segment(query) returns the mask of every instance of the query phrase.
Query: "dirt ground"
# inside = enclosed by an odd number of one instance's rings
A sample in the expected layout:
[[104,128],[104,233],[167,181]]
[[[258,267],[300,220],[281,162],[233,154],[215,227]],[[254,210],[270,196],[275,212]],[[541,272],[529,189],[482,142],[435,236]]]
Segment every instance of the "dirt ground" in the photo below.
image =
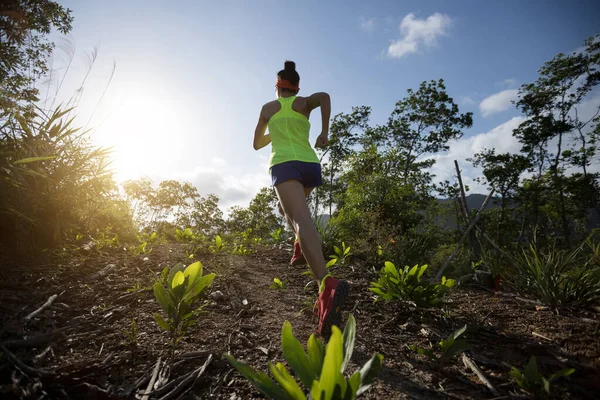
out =
[[[522,368],[534,354],[545,376],[566,367],[575,368],[576,372],[551,384],[552,395],[546,398],[569,399],[600,399],[600,314],[578,310],[554,310],[540,307],[505,293],[497,293],[475,286],[461,286],[452,291],[444,305],[434,309],[416,309],[396,303],[374,303],[367,286],[377,277],[374,267],[351,262],[333,273],[351,282],[351,294],[346,308],[357,320],[356,346],[349,371],[354,372],[377,351],[384,356],[384,365],[374,385],[362,398],[369,399],[498,399],[523,397],[523,393],[508,375],[510,364]],[[126,252],[76,257],[43,265],[3,265],[0,269],[0,341],[3,353],[0,366],[0,397],[4,399],[23,398],[70,398],[103,399],[134,398],[146,388],[159,358],[164,361],[169,355],[168,337],[154,322],[153,313],[159,311],[150,286],[165,266],[192,262],[185,257],[185,246],[178,244],[162,244],[146,257],[130,257]],[[289,266],[290,248],[263,248],[248,256],[224,254],[198,256],[206,273],[217,273],[211,292],[220,291],[224,295],[206,307],[207,314],[196,323],[178,345],[169,369],[162,368],[159,377],[182,389],[176,393],[163,390],[149,398],[216,399],[244,399],[263,398],[222,357],[224,351],[266,372],[268,361],[282,361],[280,337],[283,321],[289,320],[297,337],[305,344],[318,322],[312,311],[318,287],[302,274],[305,268]],[[409,345],[431,347],[465,324],[469,327],[463,336],[473,345],[467,355],[481,370],[496,391],[489,390],[459,356],[443,368],[410,350]],[[137,318],[138,344],[133,350],[125,332],[130,328],[132,318]],[[25,318],[54,295],[59,295],[52,304],[30,319]],[[275,276],[287,282],[287,290],[274,290],[269,288]],[[194,382],[192,373],[211,357],[202,375]],[[184,376],[192,376],[192,381],[179,385]]]

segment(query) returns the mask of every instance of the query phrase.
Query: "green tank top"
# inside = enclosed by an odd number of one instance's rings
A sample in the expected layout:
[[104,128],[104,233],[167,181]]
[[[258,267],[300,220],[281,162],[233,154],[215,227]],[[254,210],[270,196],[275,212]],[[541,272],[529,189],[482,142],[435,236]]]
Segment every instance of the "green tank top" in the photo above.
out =
[[297,96],[293,96],[286,98],[277,98],[281,105],[281,109],[269,119],[268,126],[272,146],[269,167],[289,161],[298,161],[314,163],[320,163],[319,159],[309,142],[310,124],[306,116],[292,109],[292,105]]

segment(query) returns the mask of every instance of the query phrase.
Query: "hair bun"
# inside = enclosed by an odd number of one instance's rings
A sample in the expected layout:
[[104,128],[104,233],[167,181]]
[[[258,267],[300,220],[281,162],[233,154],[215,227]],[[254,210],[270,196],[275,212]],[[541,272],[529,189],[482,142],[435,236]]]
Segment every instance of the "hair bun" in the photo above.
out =
[[296,69],[296,67],[295,62],[291,61],[285,61],[284,66],[284,70],[287,71],[295,71]]

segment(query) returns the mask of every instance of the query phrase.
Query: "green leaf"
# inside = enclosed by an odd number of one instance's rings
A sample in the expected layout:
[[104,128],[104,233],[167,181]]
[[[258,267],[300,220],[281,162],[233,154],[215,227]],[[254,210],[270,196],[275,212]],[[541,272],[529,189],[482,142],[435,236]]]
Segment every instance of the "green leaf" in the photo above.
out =
[[334,245],[334,251],[336,254],[337,255],[341,257],[343,254],[339,247],[338,247]]
[[215,239],[215,243],[218,250],[219,249],[222,247],[222,239],[218,234]]
[[471,346],[466,340],[462,339],[457,339],[459,340],[455,340],[453,344],[448,351],[444,353],[444,357],[447,359],[451,359],[452,358],[456,355],[460,353],[471,349]]
[[177,273],[177,272],[185,270],[183,264],[179,264],[181,263],[177,264],[169,270],[168,279],[168,283],[167,287],[172,287],[172,282],[174,277]]
[[564,369],[555,373],[554,374],[550,376],[549,381],[552,382],[552,381],[561,377],[565,377],[570,375],[574,373],[575,371],[575,369],[571,368],[567,369]]
[[427,270],[428,266],[429,265],[423,265],[419,270],[417,277],[417,278],[420,282],[420,280],[425,271]]
[[328,262],[327,261],[326,268],[329,268],[336,264],[336,263],[338,259],[336,258],[334,259],[333,259]]
[[350,250],[350,246],[346,248],[345,248],[344,252],[344,256],[347,256],[349,254]]
[[348,318],[343,334],[343,361],[340,372],[344,373],[350,360],[352,356],[355,343],[356,327],[356,323],[355,319],[352,314],[349,314]]
[[197,280],[198,280],[202,277],[203,269],[201,262],[198,261],[191,264],[184,269],[183,275],[188,278],[187,285],[185,293],[189,293],[193,288]]
[[432,350],[423,348],[422,347],[418,347],[415,345],[410,345],[409,348],[417,353],[421,355],[424,355],[428,357],[433,360],[437,359],[436,358],[436,357]]
[[166,321],[165,321],[161,315],[155,312],[156,313],[153,313],[154,318],[157,323],[163,330],[168,331],[172,331],[172,328],[170,324]]
[[336,384],[341,386],[342,392],[345,391],[346,382],[341,373],[341,368],[343,361],[343,351],[342,334],[338,327],[334,325],[332,328],[332,333],[326,348],[326,352],[324,360],[323,367],[320,377],[320,392],[325,394],[325,399],[332,399]]
[[185,280],[185,276],[183,272],[182,271],[178,271],[174,276],[172,281],[171,284],[171,289],[174,289],[184,284]]
[[309,362],[314,373],[316,377],[320,376],[324,360],[325,354],[325,348],[321,342],[316,338],[313,333],[309,338],[307,347],[308,355]]
[[192,301],[206,289],[210,287],[216,275],[215,273],[212,273],[199,278],[193,286],[189,293],[183,298],[183,301],[188,302]]
[[292,327],[289,321],[285,321],[282,330],[282,349],[284,357],[297,376],[306,387],[311,387],[313,380],[317,378],[316,372],[312,369],[312,366],[301,344],[294,336],[292,331]]
[[24,164],[35,162],[53,160],[57,158],[57,156],[43,156],[41,157],[31,157],[18,160],[12,163],[15,165]]
[[370,388],[375,378],[379,372],[382,366],[383,358],[381,354],[377,353],[360,369],[360,385],[358,390],[356,394],[358,396],[363,393]]
[[265,373],[258,371],[254,371],[251,367],[244,363],[237,361],[234,357],[229,354],[224,354],[224,356],[227,360],[237,371],[254,385],[261,393],[270,398],[276,400],[294,400],[280,387],[270,378]]
[[162,308],[170,317],[175,309],[175,307],[169,294],[162,284],[160,282],[156,282],[153,286],[153,290],[155,297]]
[[542,385],[542,377],[539,371],[535,357],[536,356],[532,356],[527,364],[524,369],[523,374],[527,382],[537,385]]
[[457,338],[465,332],[467,328],[467,325],[466,325],[452,333],[452,337],[455,339]]
[[285,368],[283,364],[279,363],[274,365],[269,362],[269,368],[272,374],[275,379],[283,389],[292,399],[297,400],[306,400],[306,397],[298,384]]
[[357,395],[357,393],[360,387],[361,379],[361,375],[359,371],[356,371],[348,380],[348,385],[345,396],[344,395],[344,400],[349,399],[354,399]]

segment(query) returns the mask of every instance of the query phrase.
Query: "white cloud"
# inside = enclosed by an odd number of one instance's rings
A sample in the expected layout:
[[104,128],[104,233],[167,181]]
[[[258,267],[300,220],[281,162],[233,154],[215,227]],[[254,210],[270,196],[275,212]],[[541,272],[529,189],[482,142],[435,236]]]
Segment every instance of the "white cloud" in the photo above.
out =
[[516,79],[512,78],[508,78],[503,81],[503,84],[510,88],[517,87],[519,83]]
[[404,17],[399,27],[403,38],[394,41],[390,44],[387,50],[387,56],[394,58],[400,58],[411,53],[417,53],[420,47],[424,47],[428,48],[434,46],[438,37],[446,35],[451,23],[451,18],[445,14],[435,13],[424,19],[417,19],[414,14],[410,13]]
[[475,168],[466,159],[472,157],[475,153],[479,152],[485,148],[490,149],[495,149],[497,153],[519,153],[521,146],[517,139],[512,136],[513,130],[517,128],[526,118],[519,116],[511,119],[487,132],[454,141],[450,143],[450,148],[448,152],[436,154],[427,158],[436,160],[436,164],[429,171],[436,175],[435,182],[447,180],[453,183],[455,174],[454,160],[457,160],[460,166],[463,183],[469,186],[471,193],[487,193],[487,187],[476,182],[475,179],[482,176],[482,172],[479,168]]
[[518,93],[518,89],[508,89],[492,95],[486,98],[480,103],[479,108],[484,118],[492,114],[508,110],[512,105],[512,101],[517,99]]
[[367,18],[361,17],[361,21],[360,26],[361,30],[365,31],[366,32],[372,32],[375,30],[376,24],[376,19],[375,17]]
[[462,96],[460,102],[465,105],[470,105],[475,104],[475,102],[471,97],[467,96]]

